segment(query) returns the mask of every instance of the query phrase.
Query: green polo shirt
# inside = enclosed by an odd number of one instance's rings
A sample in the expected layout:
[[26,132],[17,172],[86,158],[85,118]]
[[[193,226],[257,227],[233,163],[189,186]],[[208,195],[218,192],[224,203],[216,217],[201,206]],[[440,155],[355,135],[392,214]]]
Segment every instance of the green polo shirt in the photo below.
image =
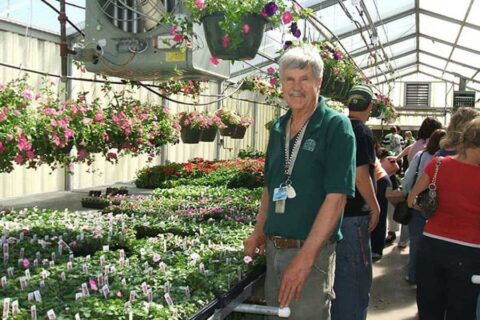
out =
[[[284,180],[285,148],[285,126],[291,115],[290,110],[276,122],[271,129],[265,164],[265,184],[269,192],[269,203],[267,219],[264,228],[265,234],[281,236],[287,238],[303,240],[307,238],[319,210],[327,194],[332,193],[341,193],[353,198],[355,193],[356,143],[351,123],[347,117],[328,107],[322,97],[308,124],[291,176],[292,184],[296,192],[296,198],[286,200],[285,214],[275,214],[275,204],[273,198],[274,189],[279,187]],[[342,238],[339,222],[337,229],[332,236],[335,241]],[[293,138],[290,144],[292,148]]]

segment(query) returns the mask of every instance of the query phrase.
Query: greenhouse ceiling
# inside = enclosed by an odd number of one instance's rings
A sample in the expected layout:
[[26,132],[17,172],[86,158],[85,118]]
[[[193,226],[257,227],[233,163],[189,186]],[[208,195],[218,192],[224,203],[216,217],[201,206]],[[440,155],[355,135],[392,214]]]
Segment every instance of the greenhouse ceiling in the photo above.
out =
[[[297,0],[297,5],[314,10],[314,16],[303,23],[303,40],[309,41],[329,39],[337,45],[341,45],[367,77],[375,84],[387,83],[406,76],[419,73],[438,79],[458,84],[461,76],[467,80],[469,87],[480,91],[480,32],[480,1],[469,0],[324,0]],[[55,7],[59,7],[59,0],[26,0],[20,1],[0,0],[0,18],[22,22],[28,26],[45,29],[55,33],[59,33],[57,13],[47,6],[46,2]],[[231,70],[232,79],[239,78],[265,68],[274,62],[278,52],[286,40],[278,30],[273,29],[266,32],[259,54],[253,60],[234,63]],[[83,27],[85,0],[67,0],[67,15],[70,21],[80,27]]]

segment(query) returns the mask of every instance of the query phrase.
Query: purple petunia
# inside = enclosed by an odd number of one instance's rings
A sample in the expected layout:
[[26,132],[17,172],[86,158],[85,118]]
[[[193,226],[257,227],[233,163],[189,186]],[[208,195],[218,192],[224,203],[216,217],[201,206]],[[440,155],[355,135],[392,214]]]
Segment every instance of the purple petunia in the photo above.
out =
[[294,37],[299,38],[301,35],[301,31],[300,31],[296,22],[293,22],[290,27],[290,30]]
[[277,12],[278,7],[273,1],[268,3],[263,8],[266,15],[267,16],[271,17],[272,16]]
[[283,44],[283,49],[286,50],[293,44],[292,41],[285,41],[284,46]]

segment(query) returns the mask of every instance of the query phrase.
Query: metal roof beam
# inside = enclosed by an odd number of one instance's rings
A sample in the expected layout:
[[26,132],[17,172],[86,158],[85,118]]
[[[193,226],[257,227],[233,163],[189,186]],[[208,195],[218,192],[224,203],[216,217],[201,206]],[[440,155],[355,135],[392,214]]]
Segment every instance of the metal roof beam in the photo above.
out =
[[[406,64],[399,67],[396,71],[400,71],[408,68],[413,66],[417,64],[416,62],[412,62],[407,64]],[[376,75],[378,76],[373,76],[369,79],[377,78],[381,75]],[[396,77],[394,76],[393,76],[392,79]],[[404,76],[403,74],[402,76]]]
[[[376,85],[380,85],[391,81],[393,80],[394,81],[396,80],[392,78],[393,79],[388,80],[390,81],[383,80],[379,82],[376,83]],[[400,76],[401,77],[403,77],[411,75],[417,73],[417,71],[412,71],[410,72],[409,72],[405,74]]]
[[466,64],[465,63],[453,60],[450,59],[450,60],[444,57],[437,55],[433,53],[422,50],[418,50],[420,54],[421,53],[426,54],[439,59],[445,60],[445,61],[449,62],[449,61],[457,64],[463,67],[469,68],[474,70],[478,69],[470,65]]
[[[421,62],[420,64],[433,69],[450,74],[454,76],[459,77],[459,74],[446,70],[437,67],[429,64],[427,63],[423,63]],[[473,76],[472,78],[467,78],[467,81],[474,82],[480,84],[480,81],[475,80]]]
[[[327,0],[320,3],[317,3],[308,7],[310,9],[312,9],[312,11],[316,12],[321,10],[332,6],[338,3],[338,0]],[[345,0],[344,0],[342,1],[347,1]]]
[[[383,47],[386,47],[397,44],[401,42],[415,38],[418,36],[414,33],[412,33],[412,34],[401,37],[383,44]],[[360,51],[350,55],[353,58],[369,53],[369,51],[367,50],[363,50],[361,51]],[[379,47],[381,46],[375,46],[371,48],[374,51],[381,48]]]
[[420,21],[419,16],[420,18],[419,10],[420,6],[419,5],[419,0],[415,0],[415,11],[416,37],[416,45],[417,53],[416,51],[417,68],[417,72],[419,71],[419,67],[418,64],[420,60],[419,57],[419,53],[418,51],[420,47],[419,44],[420,25]]
[[[436,42],[447,45],[451,46],[455,45],[451,42],[449,42],[442,39],[431,36],[421,33],[420,32],[419,36],[433,41]],[[455,48],[467,51],[471,53],[480,55],[480,51],[476,50],[456,44],[455,47]]]
[[[402,58],[412,54],[416,53],[417,50],[410,50],[412,51],[405,52],[401,54],[394,56],[390,57],[390,61],[393,60]],[[368,66],[368,65],[361,69],[363,70],[367,69],[381,65],[385,63],[385,61],[381,61],[374,64]]]
[[[374,23],[374,26],[377,27],[383,24],[387,24],[391,22],[411,15],[415,13],[415,9],[413,8],[408,10],[407,10],[391,16],[387,18],[381,20]],[[340,35],[338,35],[338,39],[341,40],[362,32],[363,32],[369,29],[369,27],[362,27],[360,30],[356,29],[354,29],[348,32],[346,32]]]
[[447,21],[453,23],[466,26],[467,27],[480,31],[480,26],[460,20],[452,18],[448,16],[443,15],[433,12],[423,9],[419,9],[419,13],[427,15],[438,19]]

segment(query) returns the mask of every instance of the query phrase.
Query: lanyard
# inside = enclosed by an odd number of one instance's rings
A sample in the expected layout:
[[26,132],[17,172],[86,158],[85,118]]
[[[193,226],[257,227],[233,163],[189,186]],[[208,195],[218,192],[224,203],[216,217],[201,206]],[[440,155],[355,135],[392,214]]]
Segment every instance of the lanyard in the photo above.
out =
[[289,119],[286,126],[285,149],[285,166],[284,170],[285,178],[285,184],[290,185],[292,180],[290,179],[293,169],[300,147],[302,141],[308,124],[311,116],[308,119],[304,124],[297,135],[294,142],[291,154],[290,151],[290,130],[292,118]]

